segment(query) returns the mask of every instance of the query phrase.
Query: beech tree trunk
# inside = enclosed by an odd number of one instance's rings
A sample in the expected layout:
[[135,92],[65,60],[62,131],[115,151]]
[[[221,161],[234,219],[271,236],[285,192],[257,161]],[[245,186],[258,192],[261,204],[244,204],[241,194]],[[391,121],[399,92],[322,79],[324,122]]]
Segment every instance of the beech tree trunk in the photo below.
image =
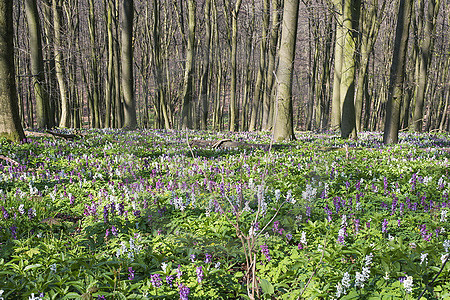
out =
[[0,0],[0,137],[4,137],[9,140],[18,141],[25,139],[25,135],[20,120],[18,102],[16,88],[14,62],[14,53],[13,36],[14,32],[13,27],[13,0]]
[[279,63],[277,71],[277,96],[274,119],[273,139],[276,141],[291,140],[295,139],[293,128],[293,115],[292,92],[293,71],[296,45],[298,17],[299,0],[285,0],[283,13],[282,32],[279,54]]
[[398,143],[398,135],[400,119],[400,112],[403,93],[404,76],[406,63],[406,58],[410,23],[413,0],[400,0],[394,46],[394,50],[390,74],[390,81],[386,111],[386,115],[383,139],[384,144],[393,144]]

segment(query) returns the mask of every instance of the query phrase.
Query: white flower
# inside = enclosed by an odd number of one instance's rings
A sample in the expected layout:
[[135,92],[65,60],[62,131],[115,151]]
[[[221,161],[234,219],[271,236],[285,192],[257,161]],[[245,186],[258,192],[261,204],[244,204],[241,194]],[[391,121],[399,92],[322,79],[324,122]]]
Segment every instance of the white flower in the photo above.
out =
[[34,296],[34,294],[33,292],[29,298],[29,300],[40,300],[42,299],[38,296]]
[[443,265],[446,260],[449,254],[450,253],[445,253],[447,254],[443,254],[441,257],[441,261]]
[[440,222],[446,222],[447,220],[447,215],[448,211],[446,210],[442,210],[441,213],[441,217]]
[[373,254],[371,253],[368,255],[366,255],[365,260],[365,266],[367,266],[367,267],[371,265],[373,257]]
[[221,268],[220,267],[221,262],[220,264],[220,262],[216,262],[215,266],[213,266],[217,269]]
[[364,282],[365,280],[364,275],[359,272],[356,272],[355,284],[355,288],[356,287],[364,288]]
[[306,232],[304,231],[302,231],[302,235],[301,236],[300,241],[304,247],[305,246],[307,245],[306,235]]
[[53,264],[49,266],[49,267],[51,271],[56,273],[57,267],[56,263]]
[[389,278],[389,274],[386,270],[385,275],[383,278],[387,281],[388,279],[389,281],[390,276]]
[[406,293],[411,293],[412,291],[413,281],[413,277],[411,276],[407,276],[405,280],[403,281],[403,285],[405,289]]
[[341,295],[345,294],[345,291],[342,286],[341,283],[338,283],[336,286],[337,291],[336,292],[336,297],[339,298],[341,297]]
[[0,300],[4,300],[4,298],[2,296],[4,292],[4,290],[0,290]]
[[274,194],[277,202],[279,200],[281,195],[281,191],[279,189],[275,190],[275,193]]
[[164,261],[161,265],[161,269],[162,269],[164,273],[166,273],[167,265],[166,261],[165,263]]
[[422,265],[423,263],[427,264],[428,263],[427,259],[428,253],[421,253],[421,260],[420,264]]
[[348,272],[345,272],[343,277],[341,281],[342,286],[344,289],[348,289],[350,286],[350,276]]
[[443,243],[443,245],[445,252],[448,252],[448,250],[450,247],[450,240],[445,240]]
[[370,277],[370,268],[368,267],[363,267],[362,270],[362,275],[364,279],[364,281],[369,279]]
[[23,215],[25,212],[24,208],[24,204],[21,204],[18,209],[18,211],[21,212],[19,213]]

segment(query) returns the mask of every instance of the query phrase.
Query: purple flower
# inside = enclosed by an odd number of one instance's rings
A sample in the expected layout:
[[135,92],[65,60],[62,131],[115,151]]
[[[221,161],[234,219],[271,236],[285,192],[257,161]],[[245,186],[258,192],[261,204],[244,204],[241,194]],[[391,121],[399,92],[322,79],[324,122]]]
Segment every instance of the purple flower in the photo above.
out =
[[34,218],[36,216],[36,212],[34,208],[30,208],[28,211],[28,216],[30,220]]
[[106,297],[103,295],[99,295],[97,298],[97,300],[106,300]]
[[290,241],[292,238],[292,234],[288,233],[286,235],[287,240]]
[[151,277],[151,281],[152,285],[156,288],[158,288],[162,286],[162,280],[160,276],[160,274],[152,274]]
[[131,280],[133,280],[135,276],[135,271],[131,268],[133,267],[129,267],[128,269],[129,273],[128,279]]
[[298,250],[302,250],[303,248],[303,247],[302,243],[299,243],[298,246]]
[[134,216],[137,218],[139,218],[141,215],[141,211],[139,210],[137,210],[133,212]]
[[115,236],[116,236],[117,238],[118,234],[117,228],[113,225],[111,229],[111,233]]
[[172,275],[168,276],[166,276],[166,283],[171,287],[172,287],[172,283],[174,279],[174,276]]
[[104,223],[108,223],[108,209],[107,205],[105,205],[103,211]]
[[205,253],[205,263],[211,263],[211,259],[212,257],[209,253]]
[[106,239],[109,235],[110,234],[110,230],[108,229],[106,229],[105,236]]
[[196,258],[195,254],[191,254],[190,256],[191,262],[195,263],[193,262],[195,262],[195,258]]
[[3,217],[4,219],[8,219],[9,217],[9,215],[6,209],[2,206]]
[[202,283],[200,282],[202,281],[204,276],[202,268],[202,266],[200,266],[196,268],[197,279],[198,283]]
[[280,222],[279,221],[275,221],[273,224],[273,229],[272,229],[274,232],[278,232],[279,230],[279,226]]
[[382,233],[387,233],[388,222],[387,219],[384,219],[382,223]]
[[10,228],[12,237],[13,239],[17,239],[17,227],[15,226],[11,226]]
[[265,244],[264,244],[259,247],[261,247],[261,251],[269,262],[271,259],[269,250],[267,245]]
[[188,300],[188,296],[190,292],[190,289],[186,286],[182,284],[179,284],[179,290],[180,300]]

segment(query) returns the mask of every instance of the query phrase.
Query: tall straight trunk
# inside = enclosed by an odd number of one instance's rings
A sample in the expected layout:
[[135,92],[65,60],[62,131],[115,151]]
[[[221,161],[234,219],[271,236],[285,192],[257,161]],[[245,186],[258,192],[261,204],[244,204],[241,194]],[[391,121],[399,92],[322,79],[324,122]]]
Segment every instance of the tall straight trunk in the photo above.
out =
[[293,128],[293,115],[292,92],[293,71],[295,55],[297,32],[299,0],[285,0],[283,12],[282,33],[279,54],[279,64],[277,70],[277,96],[274,123],[273,137],[274,141],[291,140],[295,139]]
[[230,78],[230,104],[229,106],[230,110],[229,115],[230,113],[229,130],[233,132],[237,130],[238,126],[238,112],[236,108],[237,104],[237,45],[238,23],[238,16],[242,0],[236,0],[234,9],[232,10],[231,47],[231,73]]
[[270,109],[274,106],[273,99],[274,99],[273,94],[275,83],[274,73],[275,67],[276,54],[279,37],[278,38],[279,29],[280,13],[279,11],[281,7],[280,0],[272,0],[271,4],[272,12],[272,21],[271,32],[269,41],[268,54],[268,61],[264,92],[263,96],[262,115],[262,130],[266,131],[272,129],[273,121],[271,110],[273,113],[273,109]]
[[61,0],[52,0],[53,20],[54,29],[55,57],[55,67],[56,75],[58,83],[61,107],[61,115],[59,125],[61,127],[70,127],[70,122],[71,115],[70,108],[71,106],[69,101],[67,87],[65,80],[62,47],[63,46],[61,36],[62,21],[61,18]]
[[121,41],[122,45],[121,51],[122,77],[122,86],[124,101],[124,120],[123,127],[127,129],[135,129],[137,126],[136,105],[136,101],[134,93],[133,59],[133,48],[132,44],[133,32],[134,5],[133,0],[123,0],[123,8],[122,37]]
[[415,105],[414,110],[413,119],[412,119],[414,131],[420,132],[422,131],[424,114],[423,112],[425,95],[428,83],[428,71],[431,59],[432,59],[433,45],[433,39],[435,28],[436,19],[439,12],[440,0],[429,0],[428,2],[427,19],[425,20],[424,33],[424,37],[421,45],[420,46],[420,53],[418,56],[420,67],[418,75],[418,83],[416,89]]
[[44,64],[42,50],[42,42],[41,37],[42,33],[40,21],[37,8],[36,0],[25,0],[25,9],[29,33],[29,37],[31,65],[31,70],[33,78],[33,84],[36,103],[36,119],[38,128],[50,128],[54,126],[53,119],[51,115],[48,94],[45,87]]
[[[378,0],[372,0],[371,7],[362,9],[363,15],[361,19],[362,21],[361,28],[362,32],[361,39],[360,62],[359,73],[356,90],[355,104],[356,129],[359,133],[362,129],[361,120],[365,88],[367,81],[367,72],[369,65],[369,60],[370,54],[373,50],[374,45],[377,38],[382,19],[380,16],[383,13],[386,2],[385,0],[383,3],[379,14],[378,12]],[[367,106],[368,103],[366,101],[366,110],[368,109]]]
[[407,50],[410,23],[413,0],[400,0],[398,11],[398,16],[396,28],[396,32],[394,46],[394,50],[390,74],[390,80],[387,105],[386,110],[386,115],[383,139],[384,144],[392,144],[398,142],[398,135],[400,119],[400,112],[403,89]]
[[200,92],[201,104],[201,130],[207,130],[208,114],[208,81],[210,70],[210,50],[212,45],[211,42],[211,22],[210,18],[211,8],[211,0],[206,0],[204,9],[205,27],[205,37],[204,41],[205,47],[205,51],[203,61],[203,66],[200,83],[201,88]]
[[194,87],[193,82],[194,71],[195,49],[195,41],[196,19],[196,4],[195,0],[188,0],[188,33],[186,55],[186,60],[184,78],[183,96],[182,105],[181,126],[181,130],[192,129],[193,125],[192,115],[193,97],[193,91]]
[[343,11],[344,20],[343,24],[345,36],[344,37],[344,43],[342,57],[340,92],[341,106],[341,138],[347,138],[351,136],[356,139],[356,126],[354,101],[355,91],[355,76],[357,61],[356,49],[358,36],[357,37],[359,15],[360,13],[361,0],[344,0]]
[[114,70],[114,75],[115,97],[114,110],[113,112],[115,120],[114,125],[115,128],[121,128],[123,125],[124,116],[123,104],[122,100],[123,98],[121,82],[121,56],[119,37],[119,0],[114,0],[113,20],[115,39],[114,37],[113,50],[114,55],[113,58],[114,62],[113,66]]
[[14,33],[13,24],[13,1],[7,0],[0,0],[0,136],[13,141],[19,141],[25,139],[25,135],[20,120],[16,87],[14,61],[14,52],[13,37]]
[[98,60],[96,48],[97,48],[96,34],[96,30],[95,9],[94,0],[89,0],[89,16],[88,20],[90,41],[91,45],[91,66],[90,70],[92,81],[91,94],[92,100],[91,123],[94,128],[100,128],[102,124],[100,114],[100,100],[99,85],[98,64]]
[[107,66],[106,80],[105,89],[105,119],[104,126],[108,128],[112,128],[114,123],[114,118],[112,117],[113,109],[114,89],[114,45],[113,22],[113,15],[114,5],[113,0],[105,0],[106,17],[107,31],[107,55],[108,53]]
[[335,11],[337,15],[336,20],[335,50],[334,57],[334,72],[333,91],[332,100],[331,123],[331,130],[336,130],[340,128],[341,122],[341,97],[340,93],[341,77],[343,50],[345,33],[343,27],[344,18],[343,13],[341,0],[334,0],[333,2]]

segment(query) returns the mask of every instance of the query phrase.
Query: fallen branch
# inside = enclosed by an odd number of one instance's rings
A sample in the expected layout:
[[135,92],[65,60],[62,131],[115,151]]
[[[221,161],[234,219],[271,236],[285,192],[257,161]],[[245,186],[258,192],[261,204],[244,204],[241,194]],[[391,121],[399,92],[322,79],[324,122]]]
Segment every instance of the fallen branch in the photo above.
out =
[[16,161],[8,157],[6,157],[2,155],[0,155],[0,159],[4,160],[11,163],[11,164],[18,165],[20,164]]
[[223,139],[217,142],[212,145],[212,148],[216,149],[220,147],[222,143],[223,144],[225,142],[233,141],[230,139]]
[[66,134],[54,132],[50,130],[46,130],[47,133],[49,133],[54,136],[59,137],[65,138],[67,140],[71,140],[80,138],[81,137],[75,134]]

